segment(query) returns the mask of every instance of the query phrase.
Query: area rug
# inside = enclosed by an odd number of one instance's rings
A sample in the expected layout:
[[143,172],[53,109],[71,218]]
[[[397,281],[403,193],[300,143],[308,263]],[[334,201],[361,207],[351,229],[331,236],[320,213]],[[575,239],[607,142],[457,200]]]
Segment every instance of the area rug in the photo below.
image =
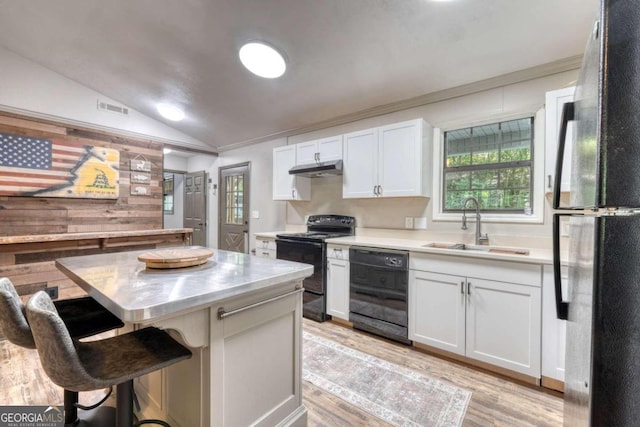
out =
[[432,379],[416,371],[398,365],[303,331],[303,379],[329,392],[375,416],[395,426],[427,426],[452,427],[461,425],[472,393],[448,383]]

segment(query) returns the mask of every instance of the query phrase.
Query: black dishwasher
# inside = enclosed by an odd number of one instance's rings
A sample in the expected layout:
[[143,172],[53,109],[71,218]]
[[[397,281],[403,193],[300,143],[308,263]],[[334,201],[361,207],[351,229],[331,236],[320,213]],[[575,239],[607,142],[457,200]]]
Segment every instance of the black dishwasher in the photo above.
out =
[[354,328],[359,329],[407,344],[412,344],[408,337],[408,279],[409,273],[408,264],[409,256],[408,252],[375,248],[357,247],[351,247],[349,252],[350,266],[350,312],[349,319],[353,324]]

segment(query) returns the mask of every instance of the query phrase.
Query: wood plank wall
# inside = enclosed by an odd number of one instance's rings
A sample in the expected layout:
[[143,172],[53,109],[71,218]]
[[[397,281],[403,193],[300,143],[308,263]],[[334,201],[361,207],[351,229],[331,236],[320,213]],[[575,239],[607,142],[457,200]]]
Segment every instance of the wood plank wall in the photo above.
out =
[[[74,128],[61,124],[33,119],[0,112],[0,132],[5,132],[41,138],[55,138],[71,142],[115,149],[120,152],[120,197],[115,200],[0,196],[0,236],[9,236],[76,232],[121,231],[151,229],[161,229],[163,225],[162,198],[162,175],[163,161],[162,144],[154,141],[124,137],[105,132]],[[130,196],[130,160],[140,155],[151,162],[151,196]]]

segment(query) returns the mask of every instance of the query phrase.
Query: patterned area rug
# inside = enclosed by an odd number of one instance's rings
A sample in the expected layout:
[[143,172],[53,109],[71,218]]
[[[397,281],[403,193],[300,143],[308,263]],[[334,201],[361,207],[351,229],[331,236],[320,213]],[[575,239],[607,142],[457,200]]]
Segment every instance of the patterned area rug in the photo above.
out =
[[461,425],[472,393],[448,383],[432,379],[415,371],[389,362],[303,331],[303,379],[378,417],[391,424],[398,426],[429,426],[452,427]]

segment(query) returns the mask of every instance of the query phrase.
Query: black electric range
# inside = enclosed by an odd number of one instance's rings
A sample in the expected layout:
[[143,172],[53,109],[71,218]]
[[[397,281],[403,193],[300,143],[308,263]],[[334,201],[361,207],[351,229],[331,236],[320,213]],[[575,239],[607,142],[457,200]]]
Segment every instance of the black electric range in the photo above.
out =
[[320,322],[327,319],[326,308],[326,239],[355,235],[355,218],[341,215],[311,215],[307,221],[307,232],[299,233],[284,233],[276,236],[277,258],[310,264],[314,266],[314,271],[313,275],[305,279],[303,285],[305,289],[303,296],[303,316]]

